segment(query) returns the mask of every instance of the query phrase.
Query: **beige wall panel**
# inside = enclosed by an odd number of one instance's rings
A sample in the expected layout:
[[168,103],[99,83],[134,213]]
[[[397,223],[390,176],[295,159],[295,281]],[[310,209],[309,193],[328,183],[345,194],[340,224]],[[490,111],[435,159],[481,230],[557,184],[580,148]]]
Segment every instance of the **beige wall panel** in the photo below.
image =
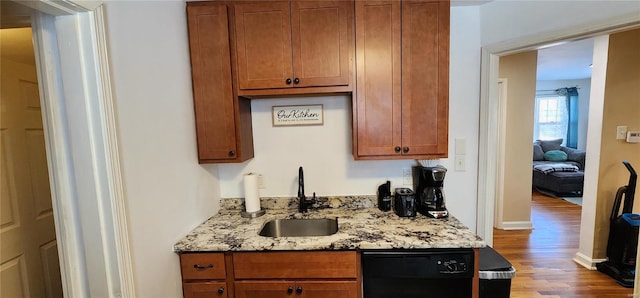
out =
[[[602,133],[599,180],[598,185],[594,254],[596,258],[605,258],[611,212],[616,191],[620,187],[628,184],[629,173],[622,163],[623,159],[629,161],[637,172],[640,171],[640,143],[628,143],[623,140],[615,140],[616,126],[627,126],[631,130],[640,130],[640,29],[610,35],[609,41],[608,62],[606,78]],[[636,198],[634,208],[634,213],[640,213],[640,205]],[[640,194],[636,193],[637,199]]]
[[500,57],[499,78],[507,78],[507,117],[505,145],[505,156],[503,222],[530,222],[531,208],[532,168],[532,155],[533,119],[535,103],[535,95],[537,60],[537,51],[532,51]]

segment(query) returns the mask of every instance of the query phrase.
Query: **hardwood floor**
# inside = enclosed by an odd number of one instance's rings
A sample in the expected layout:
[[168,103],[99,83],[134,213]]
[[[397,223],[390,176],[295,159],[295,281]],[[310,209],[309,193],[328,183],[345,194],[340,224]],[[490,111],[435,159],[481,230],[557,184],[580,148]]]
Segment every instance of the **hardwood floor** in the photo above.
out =
[[581,207],[557,198],[550,197],[534,192],[532,200],[532,216],[533,230],[523,230],[509,231],[494,229],[494,248],[512,263],[516,270],[516,277],[511,280],[511,298],[548,297],[632,297],[633,289],[625,288],[619,285],[610,277],[597,271],[592,271],[585,268],[572,261],[579,244],[579,235]]

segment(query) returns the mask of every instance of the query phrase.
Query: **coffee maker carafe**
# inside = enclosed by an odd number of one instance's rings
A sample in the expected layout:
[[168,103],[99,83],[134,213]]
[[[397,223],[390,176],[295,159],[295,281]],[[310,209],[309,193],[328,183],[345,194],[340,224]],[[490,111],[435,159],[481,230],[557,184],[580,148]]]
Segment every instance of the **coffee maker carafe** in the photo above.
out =
[[443,189],[443,184],[447,169],[442,166],[438,165],[433,167],[415,166],[412,168],[413,178],[413,183],[417,200],[417,210],[422,214],[434,218],[444,218],[448,217],[448,212],[445,205],[445,201]]

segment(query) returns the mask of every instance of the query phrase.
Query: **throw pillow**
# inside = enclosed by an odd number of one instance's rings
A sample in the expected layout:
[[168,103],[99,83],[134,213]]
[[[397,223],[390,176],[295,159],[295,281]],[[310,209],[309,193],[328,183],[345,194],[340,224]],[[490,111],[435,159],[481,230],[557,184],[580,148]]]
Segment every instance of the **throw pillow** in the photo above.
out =
[[566,161],[567,159],[567,154],[564,152],[560,150],[551,150],[544,153],[544,159],[548,161]]
[[545,152],[553,150],[561,150],[561,145],[563,141],[562,137],[561,139],[549,140],[537,140],[542,148],[543,151]]
[[539,144],[534,143],[533,146],[533,160],[536,161],[540,161],[544,160],[544,152]]

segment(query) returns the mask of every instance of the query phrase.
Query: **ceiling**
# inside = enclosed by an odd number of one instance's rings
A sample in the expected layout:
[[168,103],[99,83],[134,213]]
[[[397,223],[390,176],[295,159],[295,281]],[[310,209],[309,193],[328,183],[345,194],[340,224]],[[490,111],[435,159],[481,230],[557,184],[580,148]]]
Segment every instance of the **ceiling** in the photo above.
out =
[[[590,78],[593,52],[593,39],[587,39],[546,47],[538,50],[538,59],[537,80],[561,80]],[[0,30],[0,43],[2,56],[10,59],[29,64],[35,64],[30,28],[26,27],[30,25],[30,9],[11,1],[0,1],[2,14],[1,19],[1,28],[11,28]],[[452,6],[481,5],[491,1],[479,0],[452,0]]]
[[26,27],[22,28],[18,28],[0,29],[0,52],[2,59],[6,59],[30,65],[35,65],[35,58],[32,40],[32,32],[30,27]]
[[11,1],[0,1],[0,53],[3,59],[7,59],[31,65],[35,65],[35,59],[32,38],[32,32],[30,27],[31,19],[31,9]]
[[559,80],[580,79],[591,78],[591,66],[593,59],[593,38],[560,44],[538,50],[537,80]]
[[12,1],[0,1],[0,28],[14,28],[21,27],[30,26],[30,21],[31,15],[33,10],[30,8],[17,3]]

